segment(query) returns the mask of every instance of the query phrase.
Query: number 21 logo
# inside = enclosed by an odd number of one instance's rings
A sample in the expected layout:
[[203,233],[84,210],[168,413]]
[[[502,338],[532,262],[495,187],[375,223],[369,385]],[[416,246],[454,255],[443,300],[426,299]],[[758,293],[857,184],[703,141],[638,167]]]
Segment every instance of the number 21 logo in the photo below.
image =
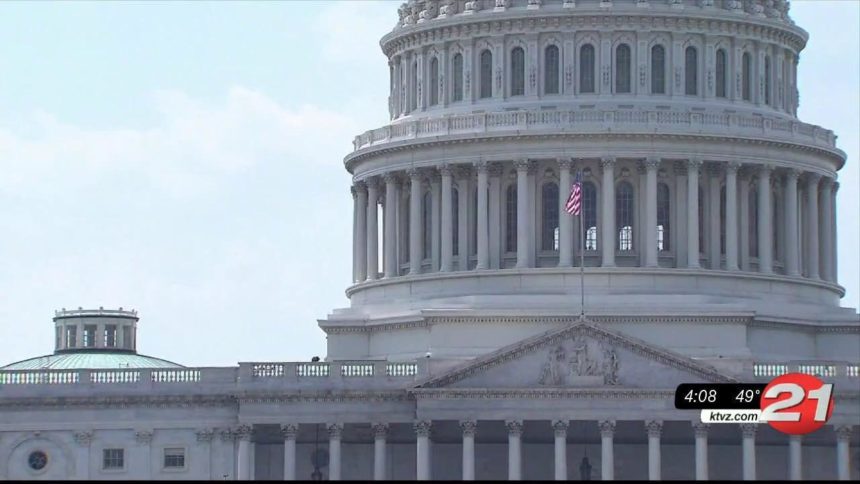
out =
[[834,405],[832,396],[833,384],[826,384],[814,376],[801,373],[789,373],[773,379],[766,387],[761,398],[761,420],[769,423],[773,428],[786,434],[797,435],[809,434],[821,428],[832,415]]

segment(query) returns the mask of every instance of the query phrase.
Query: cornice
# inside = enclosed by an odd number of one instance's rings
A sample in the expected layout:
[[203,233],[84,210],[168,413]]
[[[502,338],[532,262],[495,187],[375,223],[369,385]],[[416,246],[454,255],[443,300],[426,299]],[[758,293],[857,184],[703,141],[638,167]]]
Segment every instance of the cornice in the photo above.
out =
[[324,391],[311,393],[307,392],[289,392],[256,393],[243,395],[236,397],[239,403],[243,405],[252,404],[275,404],[298,403],[340,403],[363,402],[405,402],[413,399],[403,390],[355,391]]
[[536,400],[559,399],[563,400],[578,399],[651,399],[665,401],[674,397],[674,390],[655,390],[611,387],[606,389],[600,388],[591,389],[577,388],[513,388],[501,389],[479,388],[418,388],[410,389],[409,393],[422,400],[427,399],[468,399],[472,400],[487,399],[525,399]]
[[646,12],[626,11],[584,11],[579,8],[563,11],[523,11],[493,12],[491,17],[482,17],[487,14],[453,17],[396,29],[382,37],[380,44],[385,55],[390,58],[432,43],[454,42],[480,37],[556,32],[563,33],[583,31],[649,31],[706,34],[717,36],[735,36],[782,44],[797,54],[804,48],[808,39],[807,33],[796,25],[776,23],[747,16],[740,17],[714,10],[695,12],[688,11],[676,12],[650,10]]
[[61,397],[44,397],[6,398],[0,399],[0,408],[20,409],[37,408],[121,408],[191,408],[236,407],[237,401],[234,396],[227,394],[220,395],[179,395],[163,396],[133,395],[111,396]]

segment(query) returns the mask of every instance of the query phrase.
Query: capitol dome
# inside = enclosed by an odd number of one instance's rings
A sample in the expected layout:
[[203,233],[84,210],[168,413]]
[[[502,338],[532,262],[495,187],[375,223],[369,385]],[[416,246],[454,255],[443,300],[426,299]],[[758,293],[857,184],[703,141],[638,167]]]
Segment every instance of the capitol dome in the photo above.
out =
[[[837,173],[847,161],[832,131],[798,120],[797,67],[808,34],[790,19],[786,0],[414,0],[400,6],[397,24],[380,42],[390,68],[389,124],[358,134],[344,164],[354,179],[353,285],[346,290],[351,306],[334,311],[319,324],[328,335],[329,357],[408,359],[426,356],[468,359],[574,320],[584,311],[591,320],[717,365],[748,365],[751,358],[824,357],[806,335],[828,325],[835,332],[857,324],[856,311],[838,305],[846,290],[837,282],[836,217]],[[582,216],[567,215],[564,206],[577,173],[582,177]],[[823,333],[820,348],[841,348]],[[773,346],[775,337],[794,350],[783,353]]]
[[136,350],[136,336],[138,317],[136,311],[95,309],[64,310],[56,311],[54,318],[56,337],[54,354],[30,358],[1,367],[0,370],[56,370],[168,368],[181,368],[182,365],[158,358],[138,354]]

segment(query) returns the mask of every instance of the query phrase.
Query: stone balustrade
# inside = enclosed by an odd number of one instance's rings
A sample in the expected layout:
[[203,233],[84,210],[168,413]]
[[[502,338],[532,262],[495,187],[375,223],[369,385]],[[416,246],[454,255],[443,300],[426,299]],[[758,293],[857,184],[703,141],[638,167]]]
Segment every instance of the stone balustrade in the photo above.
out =
[[[484,133],[498,135],[510,134],[527,135],[540,135],[546,132],[594,134],[622,130],[627,134],[639,132],[646,134],[657,132],[664,135],[706,134],[710,136],[754,136],[759,139],[806,144],[826,149],[835,149],[836,137],[832,131],[810,124],[778,118],[769,118],[759,115],[750,115],[710,112],[684,112],[661,110],[583,110],[574,111],[554,110],[499,112],[452,115],[404,121],[365,132],[354,139],[354,151],[387,146],[398,141],[438,138],[443,136],[454,138],[478,135]],[[359,155],[355,152],[346,162]]]

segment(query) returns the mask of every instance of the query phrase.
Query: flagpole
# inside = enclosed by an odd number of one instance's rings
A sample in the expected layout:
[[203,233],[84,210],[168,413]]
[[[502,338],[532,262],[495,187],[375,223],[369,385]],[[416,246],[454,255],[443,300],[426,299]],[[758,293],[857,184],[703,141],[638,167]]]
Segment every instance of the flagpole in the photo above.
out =
[[[579,216],[580,228],[580,277],[581,299],[581,310],[580,319],[585,320],[585,307],[584,274],[584,225],[583,221],[584,215],[584,208],[585,197],[581,196],[582,203]],[[582,183],[581,172],[581,168],[579,168],[577,177],[580,184]],[[582,190],[582,185],[580,185],[580,190]]]

